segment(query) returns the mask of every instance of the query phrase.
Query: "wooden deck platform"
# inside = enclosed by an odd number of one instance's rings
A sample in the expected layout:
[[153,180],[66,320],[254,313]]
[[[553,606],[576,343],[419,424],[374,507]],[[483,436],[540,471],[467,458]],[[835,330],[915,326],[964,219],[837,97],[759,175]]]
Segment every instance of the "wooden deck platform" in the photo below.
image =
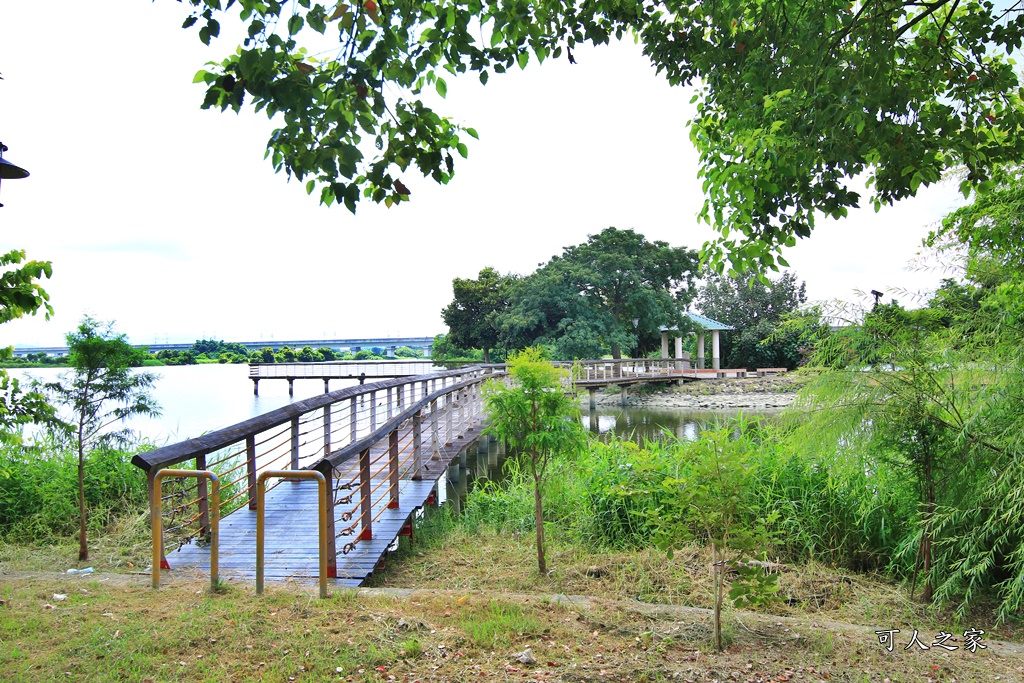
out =
[[[337,579],[330,579],[330,585],[357,588],[374,570],[407,523],[411,523],[417,510],[422,509],[440,481],[441,487],[449,465],[480,436],[480,425],[477,421],[450,444],[438,444],[438,460],[433,460],[430,455],[433,451],[429,421],[425,421],[422,432],[424,459],[420,480],[411,479],[407,466],[399,471],[399,508],[387,509],[381,501],[373,506],[373,539],[356,541],[360,531],[337,537]],[[265,581],[270,582],[294,581],[304,583],[318,581],[318,510],[317,487],[313,481],[291,481],[283,480],[266,492],[265,547]],[[219,571],[221,579],[227,581],[255,581],[256,551],[256,511],[243,507],[220,519]],[[167,559],[172,569],[164,575],[171,579],[176,572],[208,576],[210,563],[210,548],[192,543],[175,550],[168,547]],[[352,503],[335,505],[335,527],[339,534],[353,522],[341,519],[344,512],[357,508],[352,519],[357,519],[359,502],[358,489],[353,489]],[[358,462],[353,458],[338,473],[338,482],[358,479]],[[371,488],[387,487],[386,472],[372,478]],[[378,445],[371,452],[371,460],[383,455],[384,446]],[[373,467],[374,472],[388,461],[385,455]],[[344,554],[345,545],[354,541],[355,548]]]

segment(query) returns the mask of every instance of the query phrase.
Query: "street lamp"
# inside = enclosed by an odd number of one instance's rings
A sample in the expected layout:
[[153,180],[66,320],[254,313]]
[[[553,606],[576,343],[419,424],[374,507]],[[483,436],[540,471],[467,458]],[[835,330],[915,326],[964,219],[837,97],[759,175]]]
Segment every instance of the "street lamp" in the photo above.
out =
[[[2,180],[21,179],[30,176],[28,171],[2,158],[3,152],[8,151],[8,147],[0,141],[0,183]],[[4,205],[0,203],[0,209]]]

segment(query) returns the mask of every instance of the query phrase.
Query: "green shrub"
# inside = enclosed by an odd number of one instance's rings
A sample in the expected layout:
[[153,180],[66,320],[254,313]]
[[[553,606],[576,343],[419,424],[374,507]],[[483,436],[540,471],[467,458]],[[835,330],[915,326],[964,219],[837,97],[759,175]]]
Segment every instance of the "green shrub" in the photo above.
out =
[[[0,451],[0,534],[26,541],[42,540],[55,535],[65,536],[76,533],[78,526],[77,477],[77,456],[69,451],[60,451],[47,447],[7,448]],[[97,531],[107,526],[120,514],[146,508],[147,492],[145,477],[142,471],[130,463],[133,453],[112,449],[101,449],[91,453],[87,458],[85,473],[86,503],[89,509],[90,531]]]

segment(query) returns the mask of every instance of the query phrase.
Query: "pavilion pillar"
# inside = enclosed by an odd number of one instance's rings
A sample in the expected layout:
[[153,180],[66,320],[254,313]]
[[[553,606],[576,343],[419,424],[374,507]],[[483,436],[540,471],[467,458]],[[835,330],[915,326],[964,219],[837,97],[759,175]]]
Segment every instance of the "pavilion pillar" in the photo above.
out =
[[698,354],[697,361],[697,369],[705,369],[705,346],[704,348],[705,338],[703,332],[699,332],[698,335],[697,350]]
[[664,329],[661,333],[661,359],[668,359],[669,357],[668,336],[668,332]]
[[712,330],[712,357],[713,369],[718,370],[720,369],[720,334],[719,330]]
[[674,340],[675,344],[675,359],[676,357],[675,369],[679,370],[683,369],[682,358],[683,360],[682,341],[682,337],[676,336]]

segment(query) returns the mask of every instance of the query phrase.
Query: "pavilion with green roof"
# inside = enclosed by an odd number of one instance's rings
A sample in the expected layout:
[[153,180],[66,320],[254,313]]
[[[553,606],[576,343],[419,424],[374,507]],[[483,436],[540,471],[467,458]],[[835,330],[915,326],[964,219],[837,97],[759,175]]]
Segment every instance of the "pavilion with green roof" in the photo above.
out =
[[[698,328],[697,334],[698,340],[697,346],[698,352],[696,364],[697,369],[705,369],[705,355],[704,351],[705,333],[710,330],[712,337],[712,367],[716,370],[720,369],[721,362],[720,355],[720,332],[734,330],[734,327],[699,314],[687,311],[686,315]],[[661,327],[661,344],[662,358],[666,359],[670,358],[668,342],[669,333],[678,330],[674,327]],[[687,360],[684,356],[682,349],[682,336],[675,335],[675,358],[680,361]]]

